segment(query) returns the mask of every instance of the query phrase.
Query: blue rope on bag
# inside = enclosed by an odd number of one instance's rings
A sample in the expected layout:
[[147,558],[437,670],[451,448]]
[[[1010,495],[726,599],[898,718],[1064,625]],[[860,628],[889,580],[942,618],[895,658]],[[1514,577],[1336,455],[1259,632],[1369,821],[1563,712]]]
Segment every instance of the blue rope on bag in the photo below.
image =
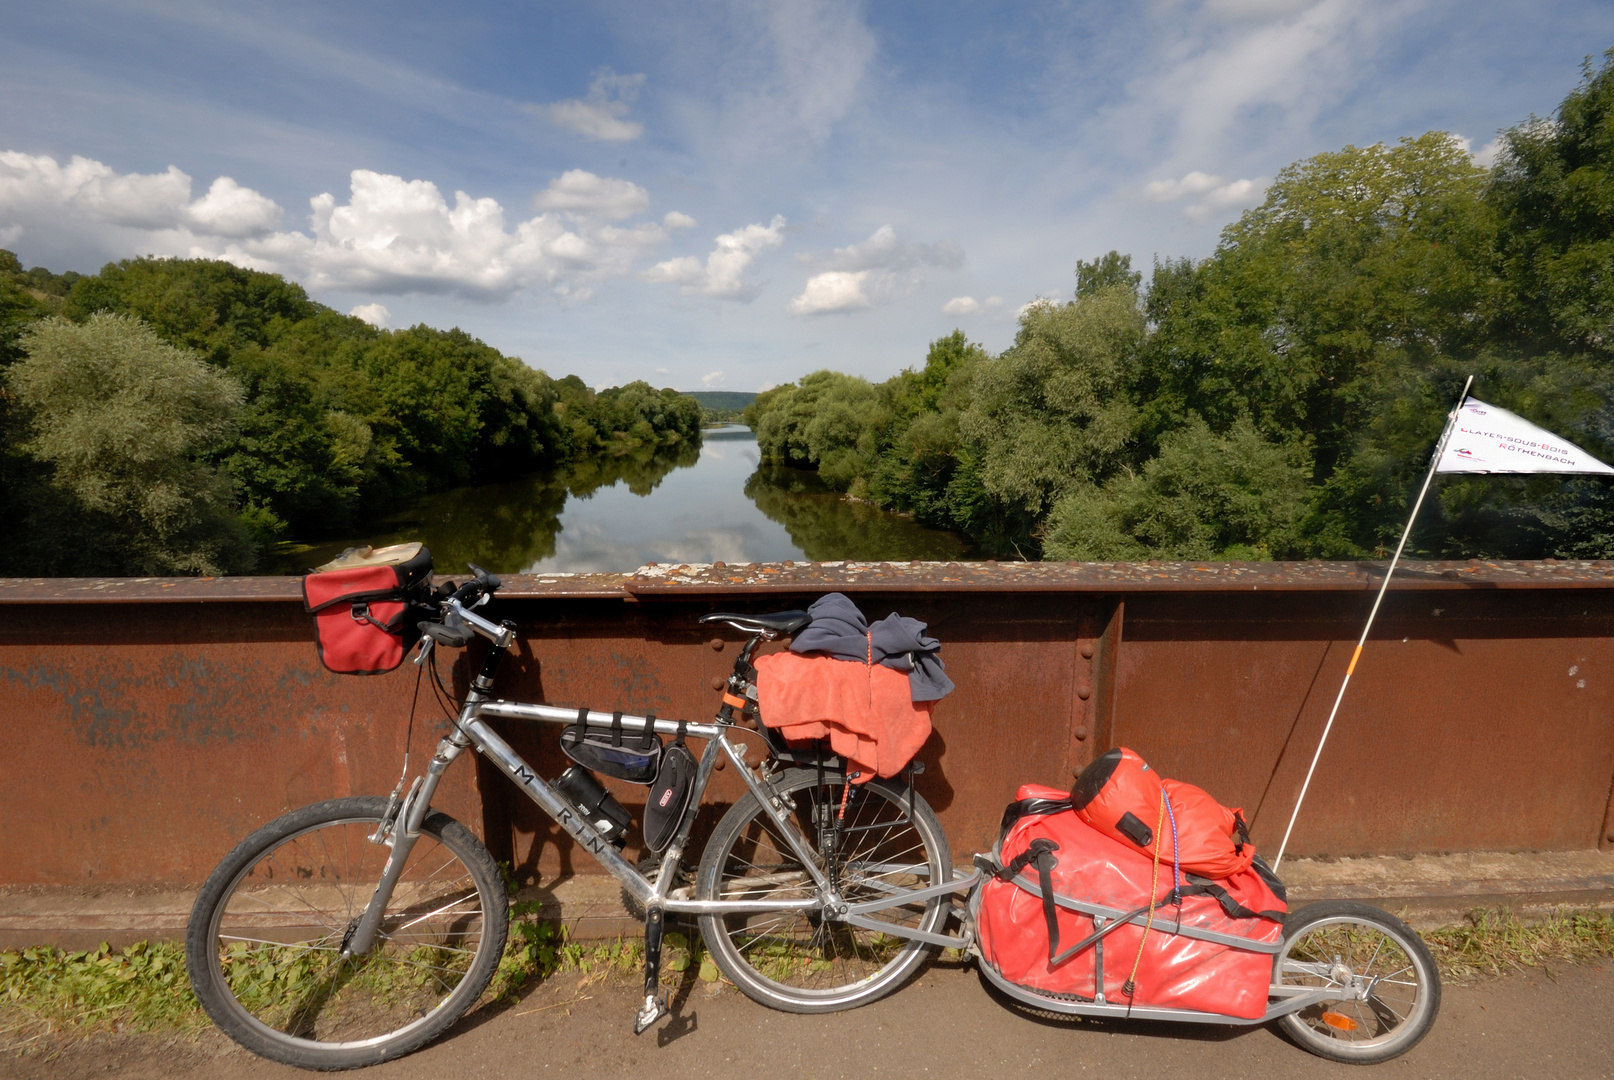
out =
[[1181,899],[1180,895],[1181,885],[1180,854],[1178,844],[1178,836],[1174,813],[1168,796],[1162,791],[1166,809],[1171,825],[1173,841],[1174,895],[1174,901],[1180,909]]
[[1171,825],[1173,842],[1173,865],[1174,877],[1173,902],[1176,909],[1176,932],[1180,931],[1181,923],[1181,883],[1180,852],[1178,844],[1178,833],[1173,809],[1169,799],[1162,788],[1162,796]]

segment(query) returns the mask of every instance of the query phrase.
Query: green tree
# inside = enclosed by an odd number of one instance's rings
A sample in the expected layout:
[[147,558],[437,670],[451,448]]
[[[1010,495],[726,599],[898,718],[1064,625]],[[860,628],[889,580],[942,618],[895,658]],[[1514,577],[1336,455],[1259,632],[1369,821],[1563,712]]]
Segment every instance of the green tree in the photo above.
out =
[[1131,256],[1122,254],[1112,249],[1107,254],[1090,262],[1078,260],[1076,268],[1077,283],[1075,293],[1077,299],[1093,296],[1103,289],[1116,286],[1124,287],[1136,293],[1141,283],[1142,274],[1131,269]]
[[807,375],[796,385],[788,385],[762,394],[745,414],[752,419],[762,456],[773,463],[817,468],[823,482],[832,488],[866,498],[869,474],[892,416],[880,389],[862,378],[824,370]]
[[1580,85],[1565,98],[1552,121],[1534,117],[1504,132],[1502,153],[1486,196],[1499,218],[1498,257],[1510,289],[1493,327],[1505,338],[1543,352],[1596,354],[1605,361],[1614,353],[1614,51],[1610,49],[1596,68],[1587,60]]
[[31,325],[21,338],[26,357],[10,366],[6,380],[29,424],[25,449],[49,469],[49,486],[71,498],[72,507],[58,501],[44,511],[48,524],[93,526],[95,530],[53,537],[63,545],[94,545],[125,574],[210,574],[250,569],[255,550],[234,513],[232,481],[210,458],[231,438],[242,397],[240,386],[193,354],[165,343],[136,318],[98,313],[80,325],[56,316]]
[[974,471],[975,461],[960,434],[959,419],[971,400],[976,369],[991,357],[979,344],[969,342],[962,330],[931,342],[924,366],[917,371],[909,367],[884,385],[893,419],[869,483],[869,497],[878,505],[912,513],[923,523],[957,530],[979,501]]
[[[995,546],[1007,545],[1029,557],[1036,551],[1036,529],[1054,503],[1079,486],[1101,482],[1124,462],[1124,452],[1133,434],[1136,409],[1126,390],[1130,372],[1144,337],[1145,324],[1135,291],[1127,284],[1105,286],[1068,304],[1040,303],[1026,309],[1014,345],[996,359],[980,363],[974,373],[971,402],[959,419],[960,433],[972,456],[978,492],[996,507],[1002,536],[982,538]],[[956,491],[962,501],[980,503],[975,492]]]
[[1261,559],[1292,557],[1299,546],[1298,526],[1307,507],[1310,462],[1301,447],[1264,440],[1249,418],[1239,418],[1225,435],[1217,435],[1198,417],[1165,438],[1160,452],[1137,472],[1123,471],[1102,487],[1085,486],[1064,497],[1050,513],[1045,558],[1112,561],[1156,557],[1184,559]]
[[1484,345],[1486,321],[1497,297],[1497,282],[1489,262],[1495,220],[1483,199],[1486,175],[1451,136],[1436,132],[1397,143],[1321,154],[1283,169],[1262,203],[1226,230],[1216,254],[1197,266],[1175,261],[1157,265],[1147,307],[1154,330],[1132,392],[1144,405],[1139,447],[1159,447],[1165,435],[1197,414],[1217,433],[1247,415],[1264,437],[1306,450],[1313,460],[1313,484],[1321,485],[1306,527],[1308,552],[1339,556],[1368,552],[1399,527],[1408,488],[1421,478],[1421,465],[1462,375]]

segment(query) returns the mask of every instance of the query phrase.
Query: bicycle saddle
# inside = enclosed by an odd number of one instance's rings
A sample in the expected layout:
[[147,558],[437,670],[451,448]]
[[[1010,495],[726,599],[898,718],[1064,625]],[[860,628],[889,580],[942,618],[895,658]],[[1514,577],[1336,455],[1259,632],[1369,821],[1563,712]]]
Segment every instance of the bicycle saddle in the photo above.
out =
[[804,610],[791,610],[782,612],[756,615],[722,612],[711,613],[701,617],[699,623],[724,622],[749,632],[759,632],[766,631],[786,635],[794,634],[809,624],[813,618]]

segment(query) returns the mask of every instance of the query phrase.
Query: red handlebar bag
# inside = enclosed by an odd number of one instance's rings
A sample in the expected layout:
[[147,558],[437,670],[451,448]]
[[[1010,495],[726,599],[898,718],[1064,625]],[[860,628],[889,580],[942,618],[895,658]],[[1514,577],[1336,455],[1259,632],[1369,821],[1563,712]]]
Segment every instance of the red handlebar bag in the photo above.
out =
[[411,543],[379,549],[366,548],[348,552],[303,578],[304,609],[315,616],[316,647],[324,667],[336,674],[370,675],[388,672],[399,666],[408,649],[419,636],[414,601],[421,600],[430,589],[432,555],[422,543]]
[[1154,854],[1157,827],[1161,830],[1160,857],[1164,864],[1178,863],[1183,871],[1219,880],[1249,868],[1256,852],[1247,835],[1240,811],[1226,808],[1200,788],[1176,780],[1163,780],[1138,754],[1127,748],[1115,748],[1098,757],[1080,773],[1069,798],[1078,816],[1091,827],[1135,851]]

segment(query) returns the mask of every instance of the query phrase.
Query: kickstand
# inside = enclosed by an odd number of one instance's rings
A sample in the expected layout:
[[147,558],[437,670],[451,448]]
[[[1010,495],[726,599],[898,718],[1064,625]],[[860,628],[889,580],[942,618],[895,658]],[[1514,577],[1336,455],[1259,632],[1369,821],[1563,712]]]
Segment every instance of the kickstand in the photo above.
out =
[[644,986],[645,1000],[635,1018],[633,1031],[637,1037],[671,1011],[666,996],[658,997],[660,956],[664,937],[664,916],[660,906],[651,906],[646,915],[645,934],[645,975]]

